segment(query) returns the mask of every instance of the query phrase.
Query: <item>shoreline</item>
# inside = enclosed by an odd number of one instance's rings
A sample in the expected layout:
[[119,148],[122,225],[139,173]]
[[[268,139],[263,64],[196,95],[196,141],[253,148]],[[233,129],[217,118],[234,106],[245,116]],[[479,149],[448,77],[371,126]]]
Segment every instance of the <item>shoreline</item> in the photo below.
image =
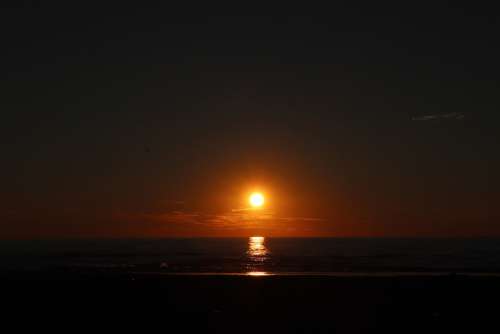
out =
[[267,276],[278,277],[358,277],[444,277],[451,277],[455,276],[466,277],[496,277],[500,278],[500,272],[494,272],[490,273],[486,272],[275,272],[254,271],[250,272],[169,272],[130,272],[131,275],[152,276],[232,276],[255,277],[263,277]]

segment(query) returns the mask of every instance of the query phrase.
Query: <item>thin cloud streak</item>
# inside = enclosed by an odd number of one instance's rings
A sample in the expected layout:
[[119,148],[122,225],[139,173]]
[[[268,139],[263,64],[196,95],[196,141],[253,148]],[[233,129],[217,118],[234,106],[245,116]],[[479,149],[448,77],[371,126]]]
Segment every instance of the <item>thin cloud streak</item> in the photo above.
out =
[[324,221],[324,219],[315,217],[281,217],[270,211],[243,210],[233,211],[230,212],[218,214],[207,214],[198,212],[174,211],[159,213],[120,214],[121,219],[125,218],[139,222],[152,222],[159,225],[168,224],[202,226],[210,228],[231,229],[244,229],[257,227],[262,223],[268,227],[273,226],[277,224],[289,222],[317,222]]
[[414,121],[423,121],[444,120],[463,120],[465,117],[465,113],[454,112],[452,113],[439,114],[435,114],[420,116],[416,116],[411,119]]

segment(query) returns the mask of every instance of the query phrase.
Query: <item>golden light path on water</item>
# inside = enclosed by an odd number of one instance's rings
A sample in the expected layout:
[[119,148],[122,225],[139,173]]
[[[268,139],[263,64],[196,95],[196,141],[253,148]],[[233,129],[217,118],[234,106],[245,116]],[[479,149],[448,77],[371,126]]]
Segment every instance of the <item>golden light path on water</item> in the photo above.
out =
[[253,236],[249,238],[247,254],[249,262],[249,270],[246,274],[250,276],[265,276],[269,275],[266,271],[256,270],[263,265],[268,258],[269,252],[265,245],[265,238],[261,236]]
[[247,275],[250,276],[258,277],[259,276],[267,276],[271,275],[266,272],[263,272],[253,271],[251,272],[247,272]]

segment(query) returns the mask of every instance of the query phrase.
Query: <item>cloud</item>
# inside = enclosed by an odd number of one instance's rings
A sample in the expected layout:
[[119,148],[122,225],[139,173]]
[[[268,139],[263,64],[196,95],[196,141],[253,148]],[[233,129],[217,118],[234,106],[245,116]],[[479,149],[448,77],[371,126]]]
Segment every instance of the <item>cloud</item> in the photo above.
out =
[[324,219],[322,218],[304,217],[285,217],[281,218],[278,218],[278,220],[285,221],[324,221]]
[[423,121],[444,120],[461,120],[465,118],[465,114],[464,113],[456,112],[452,112],[454,113],[436,114],[426,115],[422,116],[418,116],[412,117],[413,122],[414,121]]
[[280,223],[301,222],[318,222],[325,219],[313,217],[282,217],[271,211],[248,209],[237,209],[229,212],[213,214],[197,212],[181,211],[158,212],[133,214],[119,214],[122,219],[159,224],[159,225],[168,224],[191,226],[203,226],[208,228],[227,229],[244,229],[258,227],[262,227],[261,223],[265,222],[264,227],[268,228],[277,227]]

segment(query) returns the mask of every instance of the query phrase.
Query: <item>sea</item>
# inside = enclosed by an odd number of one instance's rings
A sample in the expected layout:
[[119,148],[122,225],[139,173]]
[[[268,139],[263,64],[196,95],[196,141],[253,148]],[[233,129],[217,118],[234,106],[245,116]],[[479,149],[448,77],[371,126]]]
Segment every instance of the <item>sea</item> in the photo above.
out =
[[64,273],[104,275],[110,274],[137,275],[247,275],[253,276],[282,275],[437,275],[445,274],[500,275],[500,239],[486,238],[475,239],[415,238],[268,238],[261,235],[247,238],[193,238],[48,240],[0,241],[0,275],[15,273],[35,277],[42,273]]

